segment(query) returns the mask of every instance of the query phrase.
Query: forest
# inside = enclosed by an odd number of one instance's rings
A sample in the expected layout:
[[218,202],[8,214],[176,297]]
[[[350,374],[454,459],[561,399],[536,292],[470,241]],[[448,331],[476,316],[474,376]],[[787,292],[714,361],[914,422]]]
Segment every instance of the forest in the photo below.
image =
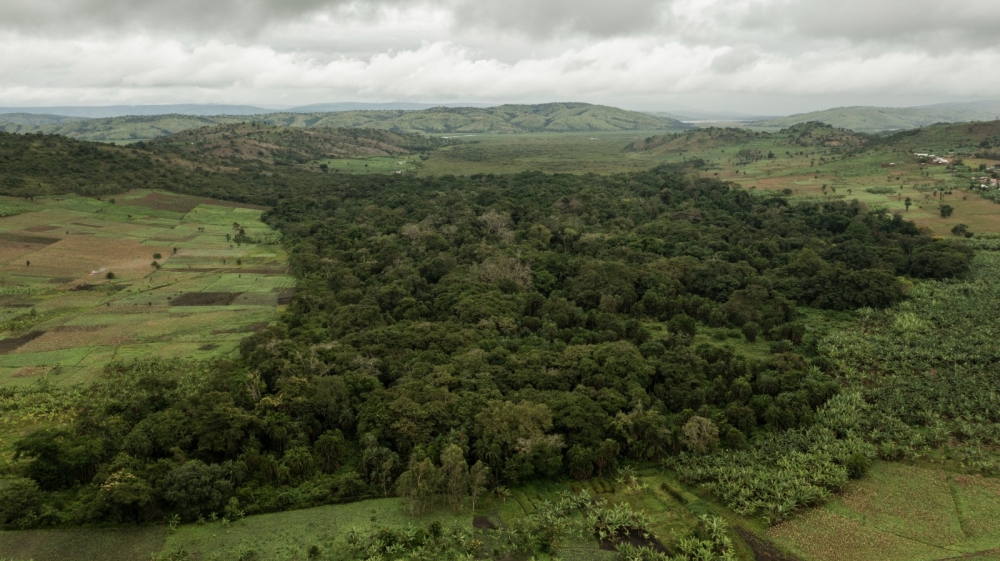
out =
[[[700,160],[630,173],[604,176],[537,173],[422,177],[403,175],[351,176],[286,168],[272,173],[259,161],[185,167],[155,147],[115,149],[48,137],[2,135],[5,163],[4,194],[29,196],[64,190],[97,197],[136,184],[271,206],[263,219],[283,234],[299,290],[278,324],[243,340],[239,357],[212,362],[152,361],[113,364],[104,380],[75,394],[76,414],[67,426],[40,429],[16,442],[10,483],[0,490],[0,519],[21,528],[116,522],[193,521],[218,513],[234,516],[398,494],[417,512],[436,500],[463,500],[535,480],[589,477],[611,473],[623,462],[666,465],[690,482],[705,482],[736,511],[779,521],[800,505],[816,504],[864,472],[881,449],[854,429],[869,396],[842,390],[844,373],[826,350],[820,317],[863,308],[866,330],[884,330],[884,311],[912,297],[917,279],[951,279],[969,276],[974,251],[966,244],[934,238],[903,217],[853,201],[795,202],[779,192],[750,191],[730,182],[699,176]],[[843,359],[865,372],[863,338],[843,345]],[[906,412],[884,411],[899,426],[921,422]],[[906,393],[909,386],[901,379],[876,391]],[[912,319],[914,338],[931,332]],[[795,453],[795,476],[782,458]]]

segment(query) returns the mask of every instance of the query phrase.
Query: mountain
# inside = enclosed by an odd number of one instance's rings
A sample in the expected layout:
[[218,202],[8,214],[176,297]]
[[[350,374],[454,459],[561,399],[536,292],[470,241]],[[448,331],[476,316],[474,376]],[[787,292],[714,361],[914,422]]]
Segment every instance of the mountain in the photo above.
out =
[[286,127],[369,128],[405,133],[502,133],[581,132],[643,130],[655,131],[684,130],[692,128],[678,120],[610,107],[578,103],[552,103],[539,105],[508,105],[486,108],[465,107],[455,108],[439,107],[420,110],[371,110],[305,113],[287,112],[242,116],[231,115],[201,116],[174,114],[150,116],[135,116],[43,122],[33,125],[19,123],[14,126],[4,124],[8,117],[0,114],[0,129],[10,132],[58,134],[84,140],[107,142],[132,142],[156,138],[195,128],[251,121]]
[[823,122],[836,127],[862,132],[877,132],[912,129],[923,127],[937,123],[949,123],[992,120],[1000,117],[1000,101],[984,101],[969,103],[954,103],[902,108],[862,106],[837,108],[754,122],[749,126],[767,129],[782,129],[796,124],[813,121]]
[[180,115],[206,116],[217,115],[252,115],[266,113],[273,110],[259,107],[242,105],[194,104],[176,104],[172,105],[133,105],[87,106],[40,107],[14,107],[0,108],[0,115],[14,113],[57,115],[67,117],[90,118],[103,118],[129,116],[145,116],[175,114]]
[[21,132],[21,127],[27,127],[33,130],[37,127],[53,125],[60,125],[71,122],[76,122],[80,120],[79,118],[48,114],[18,113],[11,113],[9,114],[0,114],[0,130],[13,133]]
[[15,125],[7,124],[8,115],[0,115],[0,129],[7,132],[28,133],[39,132],[47,134],[53,134],[90,141],[124,143],[151,139],[177,133],[186,130],[202,127],[237,123],[246,121],[246,117],[230,116],[217,116],[209,117],[173,114],[150,116],[133,116],[91,119],[81,119],[65,118],[61,121],[52,119],[35,125],[21,124]]
[[378,103],[354,102],[337,102],[335,103],[323,103],[300,106],[284,110],[286,112],[301,113],[337,112],[348,111],[379,110],[420,110],[441,107],[490,107],[490,104],[437,104],[398,102]]
[[366,127],[405,132],[436,133],[509,133],[618,131],[631,130],[684,130],[691,127],[677,120],[609,107],[582,103],[551,103],[536,105],[504,105],[486,108],[464,107],[439,107],[417,111],[395,110],[338,112],[334,113],[279,113],[266,116],[266,122],[288,126]]
[[683,122],[723,122],[756,121],[766,120],[774,117],[759,115],[752,115],[743,113],[727,111],[705,111],[693,109],[685,110],[648,112],[651,114],[662,117],[670,118],[679,120]]

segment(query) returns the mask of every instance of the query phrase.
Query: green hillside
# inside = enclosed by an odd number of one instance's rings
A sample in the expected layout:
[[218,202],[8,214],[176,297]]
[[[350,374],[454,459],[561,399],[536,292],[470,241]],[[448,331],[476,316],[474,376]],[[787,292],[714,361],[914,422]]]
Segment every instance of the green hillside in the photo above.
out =
[[735,148],[744,150],[737,156],[747,160],[757,158],[775,150],[784,151],[788,148],[826,148],[833,152],[841,152],[867,144],[872,137],[848,130],[837,128],[818,122],[807,122],[788,127],[776,132],[764,132],[741,128],[711,128],[653,136],[629,144],[624,150],[631,152],[647,152],[657,154],[697,154],[701,157],[708,157],[703,151]]
[[638,130],[684,130],[692,127],[677,120],[609,107],[579,103],[552,103],[537,105],[507,105],[488,108],[436,108],[416,111],[406,110],[370,110],[323,113],[278,113],[253,116],[214,116],[208,117],[181,115],[135,116],[94,119],[36,119],[32,116],[16,116],[0,115],[0,129],[10,132],[24,133],[41,132],[100,142],[131,142],[156,138],[199,127],[255,121],[280,126],[307,128],[321,127],[336,128],[373,128],[406,133],[509,133],[615,131]]
[[438,139],[417,135],[369,129],[333,129],[321,127],[307,129],[247,123],[193,129],[151,141],[149,147],[159,152],[167,151],[189,158],[232,158],[282,164],[301,164],[321,159],[342,158],[365,158],[403,155],[435,148],[447,142]]
[[984,122],[934,125],[915,130],[903,131],[884,139],[879,143],[904,152],[920,152],[944,154],[951,152],[966,155],[972,155],[980,153],[995,153],[1000,151],[1000,120]]
[[972,106],[948,106],[897,108],[884,107],[859,106],[837,108],[788,116],[780,118],[751,123],[754,128],[779,129],[810,121],[818,121],[837,127],[862,132],[875,132],[912,129],[928,126],[937,123],[949,123],[996,119],[998,114],[996,108]]
[[294,126],[370,127],[409,132],[436,133],[504,133],[527,132],[560,132],[687,129],[692,127],[673,119],[610,107],[580,103],[550,103],[538,105],[505,105],[488,108],[450,108],[442,107],[418,111],[393,110],[383,111],[355,111],[319,114],[276,114],[267,116],[270,123]]
[[21,128],[28,127],[31,131],[36,127],[42,127],[50,125],[60,125],[71,122],[79,121],[78,118],[64,116],[60,115],[44,114],[20,113],[0,114],[0,130],[13,133],[22,132]]
[[172,114],[172,115],[118,117],[97,119],[69,118],[59,118],[65,120],[42,119],[32,122],[36,115],[20,115],[20,123],[12,122],[8,124],[11,115],[0,115],[0,128],[6,132],[55,134],[88,141],[121,143],[152,139],[199,127],[246,122],[246,117],[224,116],[203,117]]

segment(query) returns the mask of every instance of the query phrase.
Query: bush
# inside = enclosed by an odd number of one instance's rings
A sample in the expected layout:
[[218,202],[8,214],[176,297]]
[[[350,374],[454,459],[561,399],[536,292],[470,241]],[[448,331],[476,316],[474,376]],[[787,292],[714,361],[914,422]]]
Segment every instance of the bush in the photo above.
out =
[[683,313],[675,316],[668,322],[668,328],[672,333],[679,334],[686,334],[693,337],[697,331],[697,325],[694,319]]
[[17,520],[36,509],[40,500],[40,491],[36,482],[27,478],[0,479],[0,530],[8,522]]
[[950,205],[945,204],[940,206],[939,210],[941,218],[946,218],[951,216],[954,210],[954,208]]

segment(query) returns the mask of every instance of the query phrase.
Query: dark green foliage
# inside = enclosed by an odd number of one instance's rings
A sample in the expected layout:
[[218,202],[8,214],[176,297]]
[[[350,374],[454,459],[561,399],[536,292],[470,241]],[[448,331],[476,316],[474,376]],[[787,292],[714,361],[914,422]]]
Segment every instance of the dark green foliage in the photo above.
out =
[[973,251],[970,247],[956,243],[950,243],[939,241],[922,246],[915,251],[912,260],[910,271],[914,277],[942,279],[964,275],[968,272],[973,255]]
[[19,441],[14,445],[15,459],[24,458],[30,460],[24,470],[26,475],[37,482],[43,489],[54,490],[65,488],[89,481],[96,471],[98,462],[104,457],[105,446],[99,439],[60,430],[46,429],[32,433]]
[[[64,508],[56,523],[220,512],[233,497],[247,513],[391,493],[405,472],[404,489],[415,494],[444,492],[440,485],[419,486],[418,471],[433,479],[445,452],[455,470],[482,462],[490,487],[541,478],[606,474],[623,458],[658,460],[693,445],[682,429],[697,415],[709,438],[698,451],[747,448],[756,436],[779,430],[808,430],[818,408],[839,390],[837,382],[807,362],[806,330],[796,308],[807,306],[840,310],[890,306],[905,297],[899,276],[925,260],[954,261],[961,250],[933,241],[909,221],[840,201],[792,205],[783,197],[755,194],[716,180],[693,178],[686,167],[669,167],[610,177],[525,173],[508,176],[342,176],[292,169],[273,175],[256,174],[254,161],[232,174],[204,173],[177,184],[180,190],[272,205],[265,219],[282,232],[299,283],[281,323],[244,339],[239,360],[214,364],[190,377],[180,367],[116,366],[77,421],[63,433],[39,432],[18,443],[26,474],[47,490],[63,489],[88,508]],[[705,328],[752,331],[772,341],[772,357],[751,359],[721,345],[696,342]],[[116,509],[106,508],[96,490],[121,487]]]

